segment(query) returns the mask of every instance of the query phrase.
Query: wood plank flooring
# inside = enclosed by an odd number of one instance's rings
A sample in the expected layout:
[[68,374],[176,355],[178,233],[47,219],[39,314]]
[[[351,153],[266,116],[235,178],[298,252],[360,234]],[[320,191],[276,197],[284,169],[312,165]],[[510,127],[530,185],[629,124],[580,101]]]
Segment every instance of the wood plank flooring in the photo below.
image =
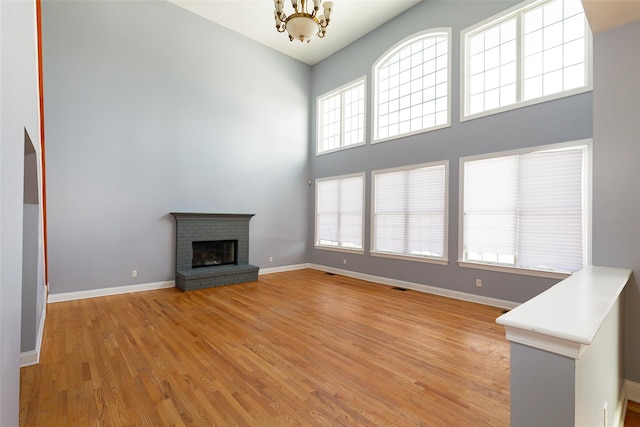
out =
[[626,417],[625,418],[624,427],[640,427],[640,403],[629,401],[627,405]]
[[186,293],[169,289],[58,303],[49,305],[40,364],[21,369],[20,423],[24,426],[266,426],[293,425],[334,426],[507,426],[509,422],[509,346],[502,328],[494,323],[503,310],[412,291],[394,290],[388,287],[310,269],[260,276],[259,281]]

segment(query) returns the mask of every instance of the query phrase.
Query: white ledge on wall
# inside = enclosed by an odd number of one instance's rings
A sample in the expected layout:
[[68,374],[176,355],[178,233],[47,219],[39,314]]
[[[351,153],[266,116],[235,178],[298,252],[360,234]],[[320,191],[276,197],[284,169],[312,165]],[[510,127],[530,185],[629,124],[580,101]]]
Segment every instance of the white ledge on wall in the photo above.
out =
[[586,347],[591,344],[600,327],[625,286],[631,274],[629,269],[589,266],[555,285],[546,291],[498,318],[496,322],[505,327],[506,336],[509,341],[540,349],[578,360]]

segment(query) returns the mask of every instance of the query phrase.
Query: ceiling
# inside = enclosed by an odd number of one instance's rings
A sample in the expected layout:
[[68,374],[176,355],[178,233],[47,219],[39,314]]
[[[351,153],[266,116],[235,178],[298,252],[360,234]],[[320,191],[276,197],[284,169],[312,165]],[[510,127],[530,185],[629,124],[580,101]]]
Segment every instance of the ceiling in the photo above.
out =
[[583,5],[592,31],[594,34],[609,30],[622,25],[640,20],[640,0],[582,0]]
[[[275,28],[274,11],[274,4],[272,0],[168,0],[173,3],[212,21],[307,64],[313,65],[341,49],[417,4],[423,0],[334,0],[334,7],[326,37],[321,40],[316,38],[307,44],[296,41],[291,42],[286,34],[278,33]],[[293,10],[291,3],[287,0],[285,4],[285,14]],[[312,7],[312,0],[308,0]]]
[[[315,39],[308,44],[289,40],[286,34],[281,34],[276,31],[273,16],[274,6],[272,0],[168,0],[171,2],[218,24],[310,65],[317,63],[417,4],[423,0],[334,0],[334,10],[326,36],[323,40]],[[640,19],[640,0],[582,0],[592,32],[599,33]],[[285,4],[285,13],[292,11],[291,3],[287,0]],[[307,0],[311,5],[313,0]],[[358,19],[349,19],[357,16]]]

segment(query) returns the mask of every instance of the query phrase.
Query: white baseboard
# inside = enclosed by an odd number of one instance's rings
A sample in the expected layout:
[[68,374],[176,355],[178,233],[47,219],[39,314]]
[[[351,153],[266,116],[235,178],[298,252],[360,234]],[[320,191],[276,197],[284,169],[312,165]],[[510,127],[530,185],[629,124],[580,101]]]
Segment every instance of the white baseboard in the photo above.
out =
[[622,390],[619,401],[618,406],[618,411],[615,416],[614,423],[617,427],[624,427],[625,419],[627,408],[628,401],[632,401],[640,403],[640,383],[633,382],[629,380],[625,380],[623,384]]
[[38,333],[38,338],[36,341],[36,350],[26,351],[24,353],[20,353],[20,367],[23,368],[27,366],[37,365],[40,361],[40,350],[42,347],[42,332],[44,329],[44,316],[42,316],[42,320],[40,323],[40,330]]
[[48,303],[52,303],[75,300],[91,298],[137,292],[175,287],[175,281],[166,281],[164,282],[157,282],[144,284],[123,286],[82,291],[54,294],[49,294],[48,299]]
[[39,352],[35,350],[30,351],[24,352],[20,354],[20,368],[35,365],[39,363]]
[[629,380],[625,380],[626,398],[628,400],[634,401],[635,402],[640,403],[640,383],[634,382]]
[[[48,294],[47,302],[52,303],[76,300],[121,294],[160,289],[175,287],[175,281],[166,281],[164,282],[159,282],[144,284],[123,286],[83,291],[72,292],[56,294]],[[270,268],[260,268],[259,275],[298,270],[308,268],[312,268],[310,263]]]
[[307,263],[301,264],[285,266],[269,268],[260,268],[259,275],[291,271],[309,268],[313,268],[312,264]]
[[[390,286],[395,286],[466,301],[508,309],[513,309],[520,304],[515,302],[472,294],[421,284],[393,279],[345,270],[309,263],[269,268],[263,268],[259,269],[259,275],[298,270],[308,268],[333,273]],[[168,281],[145,284],[124,286],[48,295],[48,303],[52,303],[82,299],[136,292],[174,287],[175,281]]]
[[416,283],[393,279],[345,270],[315,264],[311,264],[310,267],[318,270],[346,276],[390,286],[394,286],[418,291],[455,299],[487,305],[501,308],[510,309],[517,307],[520,303],[477,295],[473,294]]
[[[39,358],[43,341],[43,337],[46,315],[46,304],[42,304],[42,312],[40,318],[40,323],[38,327],[36,342],[36,349],[31,351],[24,352],[20,354],[20,367],[24,367],[34,365],[39,363]],[[46,288],[45,290],[45,299],[46,297]]]

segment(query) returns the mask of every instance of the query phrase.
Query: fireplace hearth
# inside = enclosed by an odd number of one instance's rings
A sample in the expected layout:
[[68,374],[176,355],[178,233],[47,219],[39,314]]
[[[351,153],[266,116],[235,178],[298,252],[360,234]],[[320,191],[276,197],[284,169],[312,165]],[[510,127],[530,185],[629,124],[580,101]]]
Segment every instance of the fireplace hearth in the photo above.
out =
[[257,280],[259,267],[248,264],[249,244],[249,224],[252,214],[220,214],[198,213],[171,213],[176,221],[176,286],[185,291],[219,286]]

